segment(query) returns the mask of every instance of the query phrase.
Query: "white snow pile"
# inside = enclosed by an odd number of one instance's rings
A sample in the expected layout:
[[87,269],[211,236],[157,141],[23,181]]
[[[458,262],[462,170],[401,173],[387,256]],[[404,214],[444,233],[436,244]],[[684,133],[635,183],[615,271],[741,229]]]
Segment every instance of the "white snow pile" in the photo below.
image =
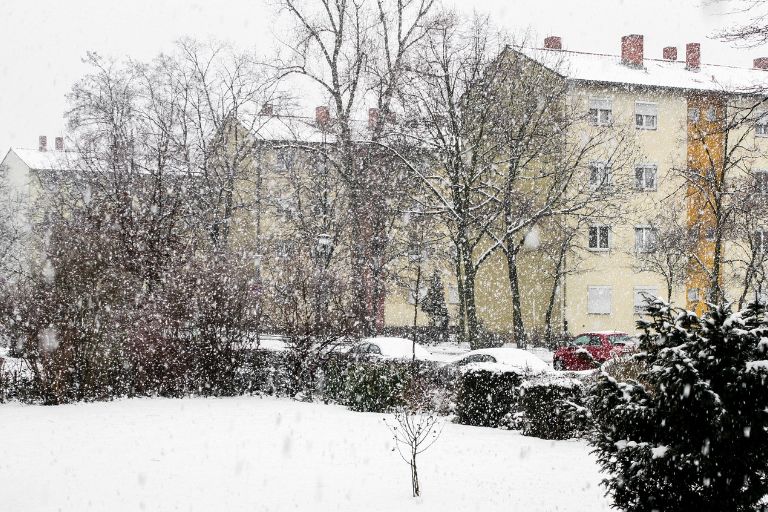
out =
[[411,498],[410,471],[394,450],[394,442],[381,414],[351,412],[342,407],[269,398],[241,397],[221,399],[135,399],[49,407],[0,404],[0,435],[4,439],[0,469],[3,492],[1,510],[33,512],[136,511],[314,511],[369,512],[400,511],[439,512],[464,510],[545,512],[558,511],[581,512],[610,511],[610,506],[599,484],[601,473],[584,440],[551,441],[523,436],[516,432],[447,423],[438,441],[418,459],[422,498]]

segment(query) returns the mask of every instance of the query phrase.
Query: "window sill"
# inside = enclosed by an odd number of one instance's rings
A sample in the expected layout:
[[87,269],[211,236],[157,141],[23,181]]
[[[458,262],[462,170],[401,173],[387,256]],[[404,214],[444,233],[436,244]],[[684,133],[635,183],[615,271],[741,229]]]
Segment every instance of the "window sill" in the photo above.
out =
[[656,131],[657,129],[657,127],[645,127],[637,126],[635,127],[637,130],[648,131]]
[[600,313],[589,312],[586,314],[590,315],[599,316],[611,316],[611,313]]
[[598,253],[606,253],[610,252],[610,248],[587,248],[588,251]]

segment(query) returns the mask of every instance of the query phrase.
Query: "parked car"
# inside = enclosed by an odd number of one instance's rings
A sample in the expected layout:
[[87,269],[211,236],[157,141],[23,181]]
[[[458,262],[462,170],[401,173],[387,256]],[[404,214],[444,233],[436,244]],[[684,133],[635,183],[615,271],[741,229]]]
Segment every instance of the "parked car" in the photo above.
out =
[[351,356],[358,358],[378,360],[383,359],[396,359],[407,360],[411,359],[414,355],[417,360],[428,361],[432,361],[433,358],[430,352],[418,343],[414,344],[412,340],[406,338],[392,337],[376,337],[372,338],[366,338],[351,347],[348,352]]
[[551,370],[547,363],[528,351],[520,349],[503,347],[474,350],[459,356],[444,366],[440,371],[443,378],[455,378],[463,368],[470,366],[492,370],[510,371],[527,374],[538,374],[545,373]]
[[553,368],[557,370],[586,370],[595,368],[610,358],[614,355],[628,352],[634,349],[636,342],[628,333],[617,331],[585,332],[578,335],[556,350],[553,357]]

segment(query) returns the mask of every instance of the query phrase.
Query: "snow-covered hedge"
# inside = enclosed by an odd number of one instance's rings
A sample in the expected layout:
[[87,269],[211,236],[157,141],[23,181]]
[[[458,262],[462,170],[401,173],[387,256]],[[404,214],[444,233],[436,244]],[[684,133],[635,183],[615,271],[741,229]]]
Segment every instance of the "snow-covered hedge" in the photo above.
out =
[[583,405],[583,383],[578,379],[566,377],[540,376],[523,382],[519,389],[519,398],[517,406],[519,412],[518,419],[521,430],[524,435],[537,437],[545,439],[565,439],[581,435],[586,429],[586,425],[577,412]]
[[474,367],[469,366],[462,374],[459,380],[456,413],[458,423],[477,426],[496,427],[501,426],[505,418],[509,417],[513,411],[516,400],[516,390],[522,381],[521,375],[515,372],[503,371],[496,371],[478,366]]

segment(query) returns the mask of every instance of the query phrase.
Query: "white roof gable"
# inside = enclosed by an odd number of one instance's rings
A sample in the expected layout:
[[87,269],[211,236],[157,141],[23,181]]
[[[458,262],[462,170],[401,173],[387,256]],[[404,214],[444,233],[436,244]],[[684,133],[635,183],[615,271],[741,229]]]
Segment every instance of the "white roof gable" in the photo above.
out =
[[36,170],[54,170],[71,169],[73,166],[73,161],[76,157],[76,153],[69,151],[41,151],[32,149],[16,148],[11,148],[9,154],[12,152],[31,169]]
[[701,64],[699,72],[687,70],[685,62],[654,59],[644,59],[642,68],[634,68],[622,64],[620,56],[614,55],[558,50],[516,47],[512,48],[569,79],[583,81],[610,83],[620,85],[628,84],[645,86],[707,91],[720,91],[736,93],[752,93],[762,90],[768,89],[768,71],[759,69],[707,64]]

